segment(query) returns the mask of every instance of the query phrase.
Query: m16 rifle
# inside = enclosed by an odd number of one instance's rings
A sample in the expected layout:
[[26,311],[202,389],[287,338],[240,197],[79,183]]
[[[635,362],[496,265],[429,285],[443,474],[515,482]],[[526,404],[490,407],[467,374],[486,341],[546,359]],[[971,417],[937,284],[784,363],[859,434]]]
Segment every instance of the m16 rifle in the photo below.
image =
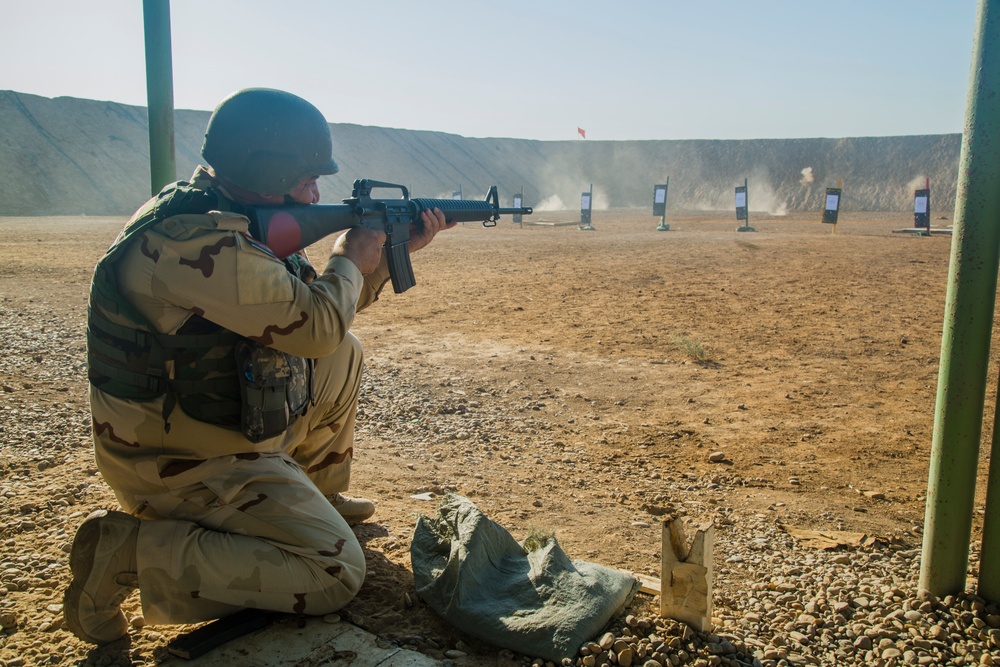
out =
[[[409,255],[410,227],[419,223],[422,211],[437,208],[444,214],[447,222],[482,222],[485,227],[495,226],[500,215],[511,214],[531,215],[532,207],[500,207],[497,186],[491,186],[484,201],[422,198],[411,199],[406,186],[367,179],[355,180],[352,195],[339,205],[290,205],[249,207],[248,216],[251,220],[251,234],[282,259],[333,233],[355,227],[360,227],[382,231],[387,235],[384,247],[394,292],[402,293],[416,284]],[[401,198],[372,198],[372,189],[399,189]]]

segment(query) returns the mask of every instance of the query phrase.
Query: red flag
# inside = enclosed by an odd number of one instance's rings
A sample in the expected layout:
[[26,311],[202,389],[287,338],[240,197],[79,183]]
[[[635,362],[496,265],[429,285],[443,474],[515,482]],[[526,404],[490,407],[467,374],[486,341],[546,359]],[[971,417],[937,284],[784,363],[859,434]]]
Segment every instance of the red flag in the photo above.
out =
[[585,140],[586,136],[585,131],[581,128],[578,127],[578,132]]

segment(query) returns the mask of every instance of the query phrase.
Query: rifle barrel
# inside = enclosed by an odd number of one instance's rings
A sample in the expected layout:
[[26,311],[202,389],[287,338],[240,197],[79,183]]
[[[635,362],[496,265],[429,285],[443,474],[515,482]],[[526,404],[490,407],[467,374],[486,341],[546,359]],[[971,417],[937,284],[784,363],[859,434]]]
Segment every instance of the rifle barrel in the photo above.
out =
[[512,215],[516,214],[529,215],[533,212],[531,207],[497,207],[491,201],[475,200],[460,200],[416,198],[411,200],[417,207],[417,212],[427,209],[437,208],[442,211],[448,221],[466,222],[483,221],[496,221],[500,215]]

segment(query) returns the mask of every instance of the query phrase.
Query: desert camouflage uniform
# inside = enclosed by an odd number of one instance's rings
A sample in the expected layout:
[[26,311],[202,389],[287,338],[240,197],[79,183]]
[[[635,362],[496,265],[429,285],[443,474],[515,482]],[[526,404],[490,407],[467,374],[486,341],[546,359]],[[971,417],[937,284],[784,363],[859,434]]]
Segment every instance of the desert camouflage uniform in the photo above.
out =
[[[385,264],[366,278],[347,258],[331,257],[323,273],[308,283],[288,270],[286,265],[249,237],[247,219],[231,212],[171,216],[134,239],[116,265],[118,289],[160,333],[176,333],[194,314],[249,339],[290,354],[316,360],[313,376],[315,403],[281,435],[253,444],[239,432],[193,419],[166,396],[143,402],[116,397],[92,385],[90,395],[97,464],[123,507],[143,519],[138,536],[138,573],[144,616],[149,623],[188,623],[220,617],[244,607],[308,614],[326,614],[345,605],[358,592],[365,574],[364,557],[356,537],[325,496],[347,490],[353,447],[354,420],[362,365],[361,343],[348,331],[356,312],[375,301],[388,276]],[[201,167],[191,179],[195,187],[212,186],[211,176]]]

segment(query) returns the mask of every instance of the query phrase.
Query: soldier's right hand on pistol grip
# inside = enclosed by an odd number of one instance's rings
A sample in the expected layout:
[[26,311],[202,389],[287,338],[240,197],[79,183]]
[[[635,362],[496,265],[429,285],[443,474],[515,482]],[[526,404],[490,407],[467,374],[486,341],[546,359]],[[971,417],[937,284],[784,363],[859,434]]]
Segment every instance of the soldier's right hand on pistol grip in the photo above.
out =
[[377,269],[380,263],[382,254],[382,246],[386,239],[384,232],[363,228],[351,228],[337,239],[332,252],[331,256],[343,256],[349,259],[356,265],[363,275],[368,275]]

